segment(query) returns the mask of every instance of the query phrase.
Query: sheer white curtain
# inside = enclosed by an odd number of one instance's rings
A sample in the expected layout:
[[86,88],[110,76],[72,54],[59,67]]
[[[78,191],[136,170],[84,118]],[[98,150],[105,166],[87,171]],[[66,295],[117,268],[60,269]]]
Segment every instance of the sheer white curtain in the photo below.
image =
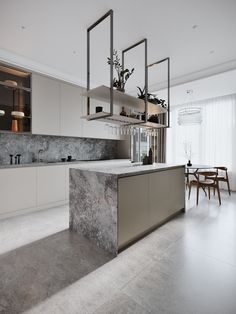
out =
[[[187,158],[185,154],[184,147],[185,143],[190,143],[192,152],[191,161],[194,164],[200,164],[216,166],[224,166],[228,168],[229,172],[231,188],[236,191],[236,94],[219,97],[193,103],[189,105],[180,105],[172,107],[171,114],[171,128],[167,130],[167,163],[187,163]],[[202,108],[202,123],[199,125],[178,125],[178,110],[182,108],[187,108],[191,106],[196,106]]]

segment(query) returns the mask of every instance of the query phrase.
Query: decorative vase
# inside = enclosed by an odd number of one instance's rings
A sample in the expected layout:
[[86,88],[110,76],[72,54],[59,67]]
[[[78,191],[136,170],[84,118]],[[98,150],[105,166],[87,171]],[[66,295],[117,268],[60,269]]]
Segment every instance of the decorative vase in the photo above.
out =
[[188,167],[192,166],[192,164],[190,160],[189,159],[187,165]]
[[12,122],[11,130],[14,132],[18,132],[18,121],[15,119],[13,119]]

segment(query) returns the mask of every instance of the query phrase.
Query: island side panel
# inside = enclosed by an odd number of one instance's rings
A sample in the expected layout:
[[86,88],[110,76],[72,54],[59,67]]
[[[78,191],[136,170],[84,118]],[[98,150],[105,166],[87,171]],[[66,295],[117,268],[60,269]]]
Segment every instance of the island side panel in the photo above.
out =
[[79,232],[94,242],[101,247],[115,255],[116,255],[118,250],[117,239],[117,176],[112,174],[107,174],[78,169],[70,169],[70,195],[69,199],[70,209],[70,229]]
[[120,249],[139,239],[139,238],[148,233],[170,219],[175,215],[185,210],[185,168],[182,166],[178,167],[156,171],[152,173],[121,178],[118,179],[118,244]]

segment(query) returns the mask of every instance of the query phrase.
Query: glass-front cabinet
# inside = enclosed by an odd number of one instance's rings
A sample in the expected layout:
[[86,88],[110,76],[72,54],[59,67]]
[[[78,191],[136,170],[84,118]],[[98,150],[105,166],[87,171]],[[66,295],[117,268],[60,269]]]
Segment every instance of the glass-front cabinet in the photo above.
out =
[[31,73],[11,67],[5,65],[0,63],[0,132],[4,131],[15,132],[31,132]]

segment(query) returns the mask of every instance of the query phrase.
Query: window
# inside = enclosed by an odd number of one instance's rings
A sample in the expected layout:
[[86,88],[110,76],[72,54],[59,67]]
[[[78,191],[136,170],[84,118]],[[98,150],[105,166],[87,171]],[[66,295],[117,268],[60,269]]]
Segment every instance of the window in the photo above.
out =
[[201,108],[201,124],[197,123],[179,123],[179,110],[184,109],[187,105],[181,105],[172,107],[171,116],[171,128],[167,130],[167,163],[181,163],[186,164],[189,158],[188,153],[186,156],[186,147],[188,147],[187,151],[191,150],[191,162],[194,164],[203,164],[215,166],[225,166],[229,169],[229,173],[231,181],[231,185],[232,189],[236,190],[236,150],[235,146],[236,130],[235,122],[236,118],[236,94],[232,95],[224,96],[193,103],[194,108]]

